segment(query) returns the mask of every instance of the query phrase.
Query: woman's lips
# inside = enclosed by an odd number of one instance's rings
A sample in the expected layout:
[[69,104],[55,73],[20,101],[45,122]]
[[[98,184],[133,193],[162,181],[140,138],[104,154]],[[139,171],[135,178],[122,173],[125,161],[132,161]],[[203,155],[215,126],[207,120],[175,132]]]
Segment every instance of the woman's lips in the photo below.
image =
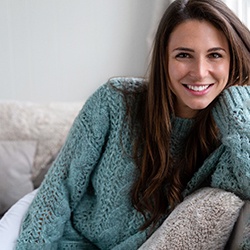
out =
[[213,84],[196,85],[187,84],[183,84],[183,85],[187,90],[193,94],[202,95],[207,93]]

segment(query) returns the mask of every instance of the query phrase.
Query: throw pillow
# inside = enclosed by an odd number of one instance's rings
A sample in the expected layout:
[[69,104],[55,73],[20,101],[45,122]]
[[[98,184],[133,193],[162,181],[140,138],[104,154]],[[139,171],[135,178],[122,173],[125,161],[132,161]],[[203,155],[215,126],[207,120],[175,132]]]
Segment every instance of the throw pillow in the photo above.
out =
[[35,154],[36,148],[36,141],[0,141],[0,198],[0,215],[4,214],[13,204],[25,195],[33,190],[33,185],[31,179],[31,171]]

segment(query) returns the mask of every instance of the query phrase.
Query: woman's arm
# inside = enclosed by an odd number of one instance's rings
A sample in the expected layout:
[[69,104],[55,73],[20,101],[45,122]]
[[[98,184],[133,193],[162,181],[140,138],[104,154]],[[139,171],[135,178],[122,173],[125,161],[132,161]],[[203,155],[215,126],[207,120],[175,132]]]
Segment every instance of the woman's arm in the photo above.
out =
[[250,86],[233,86],[223,91],[216,104],[213,110],[214,119],[220,131],[222,144],[225,149],[219,160],[218,164],[214,173],[212,176],[212,186],[234,192],[244,199],[250,199]]
[[39,249],[56,249],[56,244],[63,235],[65,223],[70,219],[71,213],[81,199],[89,183],[90,176],[100,157],[102,148],[105,142],[105,138],[109,125],[109,117],[106,98],[107,86],[104,85],[88,100],[76,119],[70,131],[66,142],[42,184],[37,195],[29,209],[25,219],[23,223],[21,232],[18,240],[16,249],[20,250]]

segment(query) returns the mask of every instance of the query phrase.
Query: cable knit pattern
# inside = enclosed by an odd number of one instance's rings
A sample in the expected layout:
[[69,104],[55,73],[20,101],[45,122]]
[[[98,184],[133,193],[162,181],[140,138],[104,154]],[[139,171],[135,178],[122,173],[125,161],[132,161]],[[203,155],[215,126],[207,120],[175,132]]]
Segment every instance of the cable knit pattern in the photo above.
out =
[[185,196],[199,187],[205,179],[211,175],[211,186],[224,189],[235,193],[243,199],[250,199],[250,106],[249,102],[250,98],[250,86],[234,86],[223,91],[216,104],[213,110],[213,116],[221,134],[222,145],[205,161],[203,165],[193,177],[184,193]]
[[[250,87],[236,86],[238,87],[232,87],[223,92],[214,110],[214,117],[217,124],[222,135],[222,144],[225,146],[224,159],[219,161],[217,168],[213,174],[212,185],[221,188],[234,192],[244,199],[250,199],[250,107],[248,103],[250,99]],[[234,184],[232,181],[234,178]]]
[[[121,92],[113,87],[120,88],[125,85],[128,90],[132,90],[143,84],[144,80],[136,78],[114,78],[98,89],[88,100],[77,117],[70,131],[66,142],[42,184],[25,218],[20,236],[17,243],[17,250],[44,249],[84,249],[121,250],[125,249],[135,250],[139,248],[147,238],[147,231],[142,232],[137,229],[144,223],[143,216],[133,208],[130,198],[131,187],[138,173],[131,156],[132,152],[131,133],[128,125],[123,126],[124,117],[126,113],[124,100]],[[211,156],[191,182],[189,188],[185,193],[198,186],[206,178],[213,173],[212,185],[238,192],[245,197],[249,197],[249,149],[249,135],[242,127],[238,133],[248,137],[244,142],[229,143],[222,146]],[[172,151],[177,153],[183,144],[183,139],[188,132],[192,124],[192,120],[178,118],[173,120]],[[246,156],[237,145],[248,147]],[[246,120],[249,124],[249,117],[243,115],[240,121]],[[218,106],[215,110],[219,116],[222,110]],[[227,128],[227,135],[231,135],[231,129]],[[241,168],[234,164],[238,162]],[[229,99],[224,97],[223,102]],[[239,103],[236,98],[234,103]],[[121,130],[122,132],[122,145],[121,142]],[[237,180],[240,174],[241,178]]]

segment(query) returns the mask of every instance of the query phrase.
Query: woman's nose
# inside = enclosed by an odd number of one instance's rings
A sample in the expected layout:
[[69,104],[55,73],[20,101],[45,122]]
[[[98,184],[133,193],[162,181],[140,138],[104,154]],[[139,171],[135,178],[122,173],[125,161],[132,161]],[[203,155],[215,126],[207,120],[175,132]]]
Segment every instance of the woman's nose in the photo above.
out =
[[192,68],[190,70],[190,74],[198,79],[202,79],[207,76],[210,70],[210,65],[206,58],[197,58],[192,65]]

